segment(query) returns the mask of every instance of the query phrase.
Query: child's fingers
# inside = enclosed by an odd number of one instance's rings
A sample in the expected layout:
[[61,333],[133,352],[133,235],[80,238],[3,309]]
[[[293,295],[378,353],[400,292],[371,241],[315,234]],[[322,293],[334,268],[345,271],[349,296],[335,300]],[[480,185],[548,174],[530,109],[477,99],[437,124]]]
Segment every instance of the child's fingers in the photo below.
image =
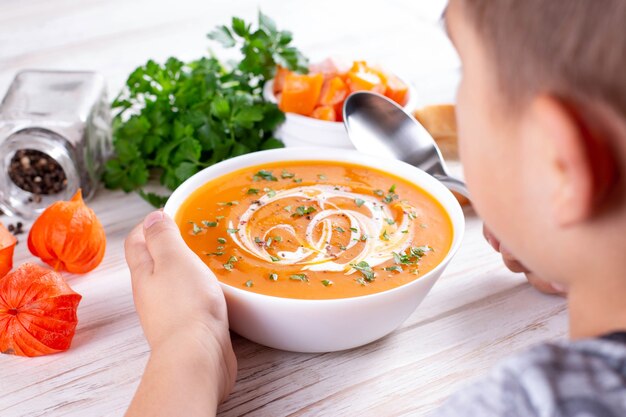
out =
[[181,236],[178,227],[170,217],[161,211],[156,211],[151,213],[144,219],[143,230],[146,244],[151,256],[154,261],[155,269],[159,269],[165,267],[175,265],[184,258],[188,249]]
[[126,239],[124,244],[126,261],[131,272],[131,276],[134,280],[138,276],[147,275],[152,273],[154,266],[152,257],[146,245],[142,224],[138,224],[131,232]]

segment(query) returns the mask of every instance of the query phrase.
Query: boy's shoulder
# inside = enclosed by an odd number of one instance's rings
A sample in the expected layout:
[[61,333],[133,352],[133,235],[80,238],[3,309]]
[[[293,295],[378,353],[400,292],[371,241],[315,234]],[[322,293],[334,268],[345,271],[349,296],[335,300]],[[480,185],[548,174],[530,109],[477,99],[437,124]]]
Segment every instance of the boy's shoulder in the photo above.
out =
[[626,416],[626,333],[615,333],[601,338],[576,341],[542,344],[502,362],[485,378],[466,387],[451,397],[433,416],[504,416],[508,417],[557,416],[576,416],[611,417]]

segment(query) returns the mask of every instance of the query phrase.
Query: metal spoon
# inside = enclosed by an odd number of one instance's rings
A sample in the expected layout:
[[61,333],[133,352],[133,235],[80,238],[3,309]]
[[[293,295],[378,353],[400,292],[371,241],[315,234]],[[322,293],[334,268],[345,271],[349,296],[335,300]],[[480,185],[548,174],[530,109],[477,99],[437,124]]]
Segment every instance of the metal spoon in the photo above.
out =
[[440,151],[432,137],[416,119],[396,103],[385,97],[375,93],[363,91],[354,93],[346,99],[343,109],[344,124],[351,141],[358,151],[377,156],[385,156],[401,160],[422,169],[440,181],[451,190],[469,198],[469,192],[464,182],[451,176],[444,161]]

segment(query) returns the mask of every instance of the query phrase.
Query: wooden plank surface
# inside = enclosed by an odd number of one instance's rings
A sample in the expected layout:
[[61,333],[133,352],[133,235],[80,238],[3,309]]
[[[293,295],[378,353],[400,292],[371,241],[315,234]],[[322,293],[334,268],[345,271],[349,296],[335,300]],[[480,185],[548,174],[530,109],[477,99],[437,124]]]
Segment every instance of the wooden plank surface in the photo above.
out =
[[[240,367],[235,391],[220,408],[220,416],[422,416],[473,377],[479,376],[501,359],[540,341],[562,338],[566,333],[565,303],[562,299],[541,295],[526,284],[523,277],[508,272],[482,238],[480,220],[468,210],[466,236],[463,247],[425,301],[401,328],[382,340],[352,351],[323,354],[296,354],[269,349],[232,335]],[[111,97],[119,90],[129,71],[149,58],[161,60],[173,55],[187,60],[203,55],[209,45],[204,34],[217,23],[226,23],[232,14],[251,19],[259,7],[295,33],[296,44],[314,59],[330,55],[369,59],[402,74],[414,83],[422,104],[453,100],[460,65],[440,26],[439,18],[445,2],[441,0],[340,1],[243,1],[81,0],[0,0],[0,93],[4,93],[16,71],[26,68],[88,69],[102,72],[107,78]],[[0,354],[0,416],[122,416],[134,392],[149,353],[134,310],[128,271],[124,262],[122,241],[129,231],[151,208],[137,196],[101,190],[91,203],[105,227],[109,246],[102,266],[86,276],[69,276],[68,283],[84,297],[79,310],[80,321],[72,349],[65,353],[31,360]],[[17,265],[31,258],[21,235],[15,259]]]

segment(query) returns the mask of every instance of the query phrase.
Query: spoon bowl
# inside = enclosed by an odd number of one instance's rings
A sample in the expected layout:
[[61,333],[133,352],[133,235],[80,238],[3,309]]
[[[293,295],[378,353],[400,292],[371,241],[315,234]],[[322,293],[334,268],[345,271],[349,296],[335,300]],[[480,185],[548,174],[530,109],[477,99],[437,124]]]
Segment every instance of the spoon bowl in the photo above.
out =
[[365,91],[352,93],[346,100],[343,109],[344,123],[349,137],[355,148],[364,153],[376,156],[383,156],[401,160],[419,168],[436,178],[451,190],[469,198],[469,193],[464,182],[451,176],[439,149],[431,135],[414,117],[393,101],[381,95]]

